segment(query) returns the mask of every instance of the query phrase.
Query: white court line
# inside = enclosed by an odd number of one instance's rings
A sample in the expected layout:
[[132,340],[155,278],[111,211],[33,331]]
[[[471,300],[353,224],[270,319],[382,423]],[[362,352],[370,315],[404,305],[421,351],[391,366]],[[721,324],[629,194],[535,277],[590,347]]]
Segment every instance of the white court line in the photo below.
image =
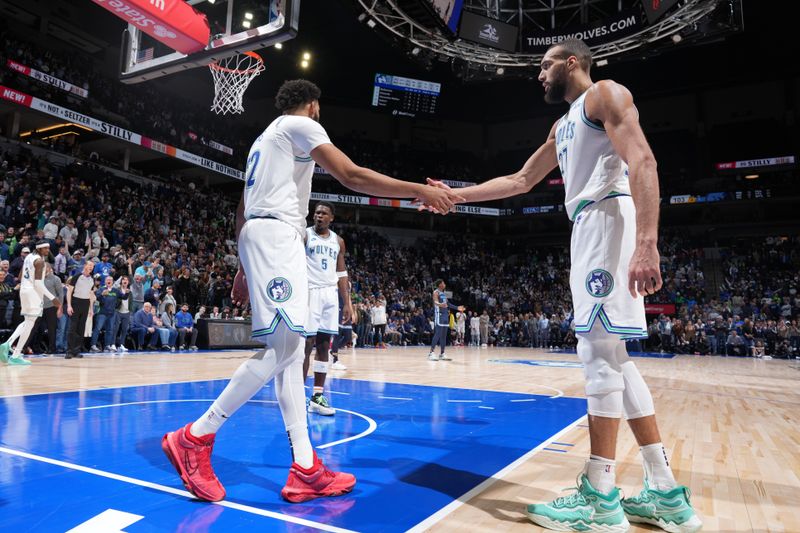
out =
[[[130,477],[62,461],[0,446],[0,452],[42,462],[107,478],[191,499],[196,498],[187,491]],[[266,510],[250,506],[227,501],[207,502],[226,507],[253,514],[335,533],[355,533],[350,530]]]
[[424,520],[407,531],[407,533],[415,533],[424,531],[432,527],[454,511],[488,488],[496,482],[541,451],[563,435],[567,433],[588,418],[584,415],[528,452],[463,495]]
[[341,411],[365,419],[369,425],[368,429],[359,434],[329,443],[317,446],[316,449],[323,449],[358,439],[367,436],[376,430],[377,426],[376,422],[371,418],[365,415],[352,411],[340,408],[336,408],[336,411]]
[[350,393],[336,391],[330,390],[328,391],[330,394],[345,395],[350,395]]
[[[377,423],[371,418],[363,414],[340,408],[335,409],[364,419],[368,424],[368,428],[364,431],[356,435],[328,443],[316,446],[317,449],[324,449],[355,440],[369,435],[377,429]],[[213,399],[168,399],[166,400],[156,400],[110,404],[78,408],[78,410],[86,410],[135,405],[165,403],[200,402],[213,402]],[[272,400],[249,400],[248,403],[258,403],[275,404],[279,402]]]
[[494,407],[484,406],[478,406],[478,408],[485,409],[493,410],[495,409]]
[[538,400],[531,398],[527,399],[513,399],[509,401],[511,402],[534,402]]
[[448,399],[447,402],[452,403],[480,403],[483,401],[481,400],[458,400]]
[[396,400],[411,401],[414,399],[412,398],[399,397],[383,396],[378,396],[379,399]]

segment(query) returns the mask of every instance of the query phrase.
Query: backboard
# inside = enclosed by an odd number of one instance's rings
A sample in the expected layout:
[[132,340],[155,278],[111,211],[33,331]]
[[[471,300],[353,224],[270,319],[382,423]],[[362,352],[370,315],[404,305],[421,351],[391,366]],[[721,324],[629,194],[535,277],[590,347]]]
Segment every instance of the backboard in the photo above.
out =
[[235,55],[259,49],[294,38],[298,31],[300,0],[185,0],[195,10],[206,15],[211,31],[210,43],[205,49],[188,55],[178,52],[142,31],[133,22],[124,30],[121,51],[120,79],[125,83],[134,84],[182,71],[207,65],[211,62]]

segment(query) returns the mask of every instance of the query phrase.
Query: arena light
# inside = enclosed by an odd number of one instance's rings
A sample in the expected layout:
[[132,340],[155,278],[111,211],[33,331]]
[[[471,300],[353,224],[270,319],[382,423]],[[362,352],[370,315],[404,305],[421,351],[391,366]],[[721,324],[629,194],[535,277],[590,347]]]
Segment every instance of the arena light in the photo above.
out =
[[371,19],[367,21],[367,26],[372,29],[373,28],[375,28],[376,24],[376,22],[372,19]]
[[247,12],[244,14],[244,18],[247,20],[253,20],[253,14],[249,12]]
[[246,28],[250,28],[251,26],[251,22],[247,20],[245,20],[242,22],[242,26]]
[[677,33],[672,35],[672,41],[676,44],[680,43],[683,39],[681,35]]
[[310,62],[304,59],[305,60],[302,60],[300,64],[303,69],[309,68],[308,67]]
[[283,48],[283,47],[282,43],[278,42],[279,43],[275,43],[274,48],[279,50]]
[[505,73],[505,69],[503,67],[499,67],[498,69],[497,67],[496,74],[498,75],[502,75]]
[[311,57],[311,54],[308,52],[304,52],[302,56],[302,59],[305,61],[310,61]]
[[411,50],[411,54],[415,56],[416,56],[420,53],[421,49],[419,47],[415,47]]
[[608,65],[608,60],[606,59],[601,59],[597,61],[596,61],[595,65],[598,67],[600,67]]
[[757,179],[760,177],[758,174],[748,174],[750,175],[745,175],[745,179],[750,179],[748,180]]

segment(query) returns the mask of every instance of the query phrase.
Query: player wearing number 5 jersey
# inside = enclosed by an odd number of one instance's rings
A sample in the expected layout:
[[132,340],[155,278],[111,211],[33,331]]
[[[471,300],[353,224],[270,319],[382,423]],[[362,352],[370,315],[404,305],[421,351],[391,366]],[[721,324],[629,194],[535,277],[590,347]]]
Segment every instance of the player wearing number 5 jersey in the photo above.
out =
[[342,301],[343,322],[349,321],[351,305],[348,278],[345,263],[345,244],[343,239],[329,228],[334,219],[335,207],[327,202],[318,202],[314,211],[314,225],[306,229],[306,261],[308,269],[309,289],[309,314],[306,326],[306,343],[303,370],[304,379],[308,374],[311,351],[316,344],[316,354],[313,366],[314,372],[313,392],[308,405],[308,412],[331,416],[335,414],[323,392],[329,366],[329,351],[331,343],[331,336],[338,334],[340,297]]
[[244,304],[249,299],[252,305],[252,336],[265,342],[265,347],[239,367],[222,393],[198,420],[164,436],[162,448],[180,475],[186,488],[202,500],[217,501],[225,498],[225,491],[211,466],[210,457],[216,433],[227,419],[274,378],[276,395],[292,450],[293,463],[281,495],[292,503],[349,492],[356,483],[353,475],[329,471],[313,451],[308,434],[302,369],[304,357],[304,336],[308,314],[308,278],[304,246],[305,226],[315,161],[345,186],[362,193],[399,198],[418,198],[445,213],[462,198],[454,192],[398,180],[356,165],[332,144],[320,123],[320,89],[304,79],[283,83],[276,97],[276,105],[282,113],[254,142],[248,156],[242,200],[237,210],[236,227],[241,267],[235,278],[231,297],[235,303]]

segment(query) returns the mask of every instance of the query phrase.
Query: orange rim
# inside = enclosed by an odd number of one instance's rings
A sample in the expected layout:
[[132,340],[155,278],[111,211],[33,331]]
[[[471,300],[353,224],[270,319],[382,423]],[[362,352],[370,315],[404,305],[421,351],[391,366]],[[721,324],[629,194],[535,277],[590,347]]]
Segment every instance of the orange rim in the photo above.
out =
[[252,51],[248,51],[243,54],[249,56],[258,61],[257,65],[249,69],[244,70],[236,69],[231,69],[221,66],[215,62],[210,63],[209,66],[212,69],[219,71],[228,73],[241,74],[250,74],[258,71],[264,66],[264,62],[260,55]]

